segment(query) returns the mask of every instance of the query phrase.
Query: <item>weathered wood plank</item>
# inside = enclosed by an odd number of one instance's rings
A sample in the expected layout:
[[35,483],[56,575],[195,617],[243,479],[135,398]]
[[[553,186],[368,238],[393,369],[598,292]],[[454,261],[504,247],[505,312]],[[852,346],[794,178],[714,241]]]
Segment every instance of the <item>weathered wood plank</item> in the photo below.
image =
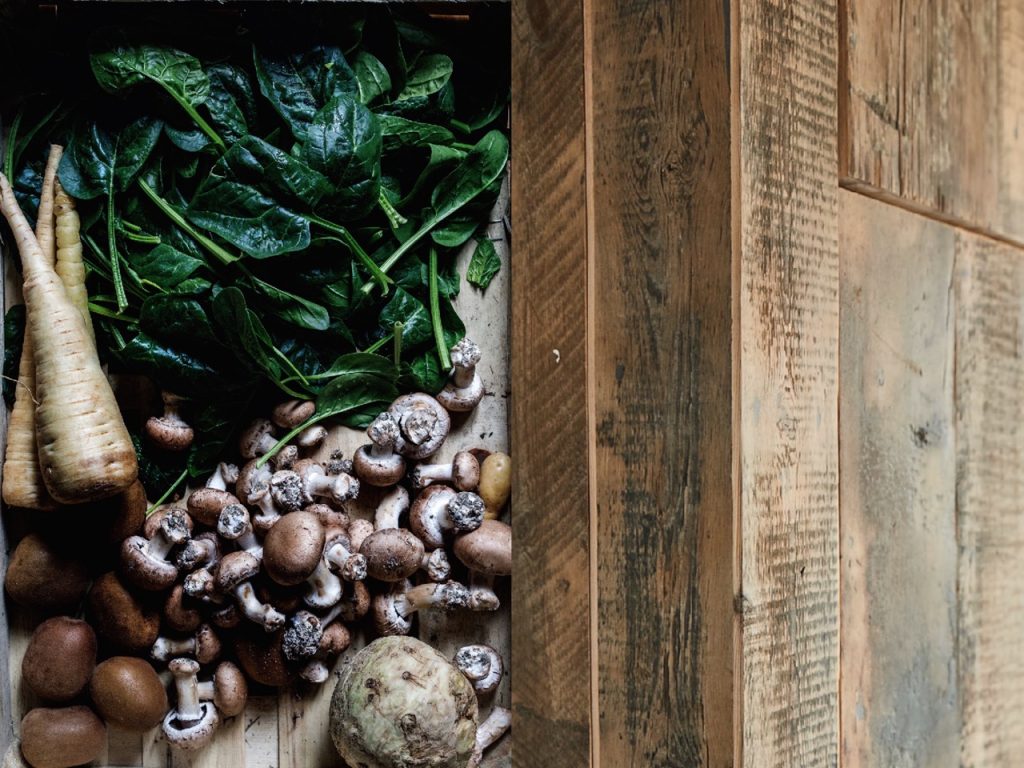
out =
[[1024,656],[1021,652],[1024,624],[1019,588],[1024,578],[1024,415],[1024,265],[1020,252],[981,238],[960,235],[957,242],[956,400],[957,412],[957,504],[960,556],[959,579],[959,674],[962,691],[963,729],[960,760],[965,768],[1000,768],[1019,765],[1024,749]]
[[960,719],[956,665],[957,540],[956,536],[953,371],[954,347],[953,272],[954,228],[847,191],[841,195],[840,223],[841,287],[840,454],[842,755],[844,768],[958,767]]
[[1020,4],[1012,0],[979,0],[966,6],[952,0],[908,0],[896,4],[885,0],[847,0],[843,15],[845,55],[842,62],[843,140],[840,149],[843,176],[900,198],[912,206],[1009,237],[1024,239],[1024,174],[1020,170],[1024,155],[1024,138],[1020,133],[1024,100],[1024,20]]
[[836,135],[836,2],[828,0],[797,0],[787,3],[752,0],[740,4],[737,39],[739,61],[738,134],[739,211],[738,292],[739,433],[741,590],[736,603],[742,614],[742,765],[752,768],[837,765],[838,758],[838,373],[838,185]]
[[586,300],[587,272],[584,165],[584,83],[581,4],[576,0],[524,0],[512,5],[513,113],[512,207],[515,224],[511,336],[511,442],[514,459],[513,504],[515,511],[512,654],[516,664],[528,664],[530,673],[517,677],[513,700],[515,742],[527,746],[514,751],[514,764],[526,768],[589,765],[591,745],[590,635],[588,440],[586,373],[587,325]]
[[593,487],[597,503],[598,645],[601,766],[725,766],[733,760],[732,578],[731,377],[730,151],[729,28],[721,2],[705,0],[624,4],[607,0],[588,0],[585,6],[592,25],[593,223],[593,369],[596,435]]

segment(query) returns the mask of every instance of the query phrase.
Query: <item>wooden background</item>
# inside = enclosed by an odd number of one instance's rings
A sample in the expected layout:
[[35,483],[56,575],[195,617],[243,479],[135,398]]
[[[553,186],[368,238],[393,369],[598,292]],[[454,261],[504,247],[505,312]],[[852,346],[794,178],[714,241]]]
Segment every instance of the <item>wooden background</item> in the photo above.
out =
[[517,528],[513,618],[515,766],[662,766],[1011,768],[1024,760],[1024,318],[1024,6],[1016,0],[640,0],[513,0],[515,119],[512,439],[517,451]]

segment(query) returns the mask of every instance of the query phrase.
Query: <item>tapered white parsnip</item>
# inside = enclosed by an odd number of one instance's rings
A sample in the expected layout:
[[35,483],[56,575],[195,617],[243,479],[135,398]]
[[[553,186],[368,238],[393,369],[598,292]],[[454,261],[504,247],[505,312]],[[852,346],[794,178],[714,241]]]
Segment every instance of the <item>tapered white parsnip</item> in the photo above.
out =
[[95,336],[88,304],[88,294],[85,283],[86,273],[80,236],[80,219],[73,200],[63,189],[58,179],[54,179],[54,204],[56,239],[56,255],[55,270],[60,277],[70,300],[81,312],[90,334],[95,342]]
[[110,386],[102,370],[82,315],[70,301],[58,274],[46,262],[38,242],[18,204],[8,179],[0,173],[0,206],[14,235],[22,259],[27,325],[34,341],[36,372],[36,439],[43,480],[51,496],[59,502],[73,504],[109,497],[124,489],[136,479],[138,470],[134,449]]
[[[56,505],[46,490],[40,470],[36,444],[35,421],[35,364],[31,334],[26,325],[15,393],[15,401],[8,425],[8,432],[3,469],[2,496],[7,505],[35,509],[53,509]],[[62,154],[62,146],[52,145],[44,174],[36,227],[36,237],[46,263],[52,265],[55,257],[54,211],[54,186],[57,170]]]

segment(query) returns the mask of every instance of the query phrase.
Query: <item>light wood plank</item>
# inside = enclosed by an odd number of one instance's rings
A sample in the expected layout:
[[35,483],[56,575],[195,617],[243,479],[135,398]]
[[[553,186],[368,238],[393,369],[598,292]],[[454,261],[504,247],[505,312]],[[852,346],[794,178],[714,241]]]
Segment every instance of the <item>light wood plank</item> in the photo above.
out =
[[1024,609],[1020,586],[1024,579],[1024,416],[1024,264],[1020,252],[978,237],[960,236],[957,243],[957,343],[956,356],[957,452],[957,505],[960,555],[959,670],[963,707],[962,765],[966,768],[1001,768],[1019,765],[1024,751]]
[[797,0],[787,3],[753,0],[741,4],[738,32],[739,80],[738,107],[739,195],[738,313],[740,522],[742,570],[737,606],[742,613],[742,765],[752,768],[837,765],[838,758],[838,446],[837,417],[838,287],[836,101],[836,3],[828,0]]
[[730,160],[729,30],[722,3],[703,0],[625,4],[608,0],[590,0],[585,5],[593,30],[593,168],[593,368],[596,431],[594,489],[597,506],[598,646],[601,766],[723,766],[733,764],[732,586],[731,367]]
[[529,666],[530,673],[517,677],[513,700],[515,742],[527,746],[514,752],[514,764],[526,768],[589,765],[591,728],[588,443],[586,391],[586,241],[584,163],[584,87],[581,4],[572,0],[524,0],[512,6],[513,94],[512,208],[515,220],[515,259],[512,289],[511,379],[512,383],[511,442],[514,459],[513,502],[515,521],[512,658]]
[[841,195],[840,354],[842,628],[841,647],[842,764],[846,768],[956,768],[959,764],[960,715],[956,668],[957,560],[953,378],[954,338],[953,284],[954,228],[847,191]]

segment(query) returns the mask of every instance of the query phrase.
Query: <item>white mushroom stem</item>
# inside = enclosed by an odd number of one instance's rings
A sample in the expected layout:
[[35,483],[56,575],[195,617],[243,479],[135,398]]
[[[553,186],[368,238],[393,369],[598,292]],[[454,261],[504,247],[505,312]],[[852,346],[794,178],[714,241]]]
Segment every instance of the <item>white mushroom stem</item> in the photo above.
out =
[[511,711],[503,707],[495,706],[488,717],[478,726],[476,738],[476,748],[481,753],[490,747],[510,729],[512,722],[512,716]]
[[362,554],[354,553],[344,545],[343,541],[339,540],[325,550],[325,560],[331,566],[347,581],[363,581],[366,577],[366,558]]
[[406,618],[417,611],[436,606],[445,610],[463,607],[467,605],[469,594],[465,586],[451,581],[441,584],[430,583],[416,586],[394,596],[394,608],[399,615]]
[[229,485],[233,486],[237,480],[239,470],[237,465],[221,462],[213,474],[206,482],[205,487],[223,491],[227,491]]
[[335,605],[341,597],[342,591],[341,580],[332,572],[324,558],[322,558],[311,576],[306,579],[309,588],[304,598],[306,603],[317,608],[325,608]]
[[400,430],[397,423],[389,412],[382,412],[371,424],[367,431],[369,437],[371,441],[370,451],[371,455],[377,458],[382,458],[394,455],[394,447],[400,436]]
[[455,386],[461,389],[467,388],[472,384],[476,371],[476,366],[481,358],[479,346],[467,338],[464,338],[451,349],[451,357],[454,367],[452,375],[452,380]]
[[176,545],[189,539],[188,529],[183,514],[172,511],[164,516],[154,537],[148,540],[143,550],[148,557],[160,560],[166,560],[169,552]]
[[234,587],[233,593],[244,614],[253,622],[263,625],[267,631],[271,631],[281,626],[287,618],[272,606],[260,602],[256,596],[250,582],[246,581]]
[[299,676],[308,682],[315,684],[321,684],[326,681],[330,673],[328,668],[322,659],[313,658],[300,670]]
[[202,719],[202,712],[199,705],[199,696],[197,676],[198,664],[196,664],[191,672],[177,671],[171,670],[174,675],[177,694],[177,719],[183,723],[192,724]]
[[241,504],[228,504],[221,512],[218,519],[217,527],[218,535],[227,540],[234,541],[239,548],[248,552],[258,559],[262,559],[262,546],[255,536],[249,518],[248,512]]
[[249,503],[256,506],[260,509],[260,513],[256,515],[255,520],[259,523],[261,528],[267,529],[277,522],[281,516],[274,502],[269,490],[258,498],[250,497]]
[[471,571],[469,593],[470,593],[468,606],[471,611],[496,611],[500,606],[500,600],[493,588],[494,577]]
[[191,655],[195,652],[196,646],[196,640],[194,636],[193,637],[184,639],[177,639],[159,637],[152,647],[151,652],[151,657],[156,660],[165,661],[173,657],[186,654]]
[[190,540],[178,556],[177,562],[180,568],[190,570],[208,565],[215,561],[217,554],[217,545],[213,540],[204,537]]
[[319,497],[328,497],[339,503],[355,498],[359,492],[360,485],[357,479],[346,473],[330,476],[314,470],[305,476],[305,492],[310,498]]
[[417,487],[424,487],[433,482],[449,482],[453,480],[454,474],[454,462],[446,464],[421,464],[416,467],[412,474],[414,485]]
[[213,679],[197,683],[197,696],[200,701],[210,701],[214,700],[216,692]]
[[207,567],[197,569],[186,576],[183,583],[183,589],[188,596],[207,602],[218,604],[223,603],[223,598],[216,592],[215,579]]
[[377,506],[375,516],[375,530],[392,529],[398,528],[400,516],[409,508],[410,501],[408,492],[403,486],[395,486],[395,488],[388,492]]

